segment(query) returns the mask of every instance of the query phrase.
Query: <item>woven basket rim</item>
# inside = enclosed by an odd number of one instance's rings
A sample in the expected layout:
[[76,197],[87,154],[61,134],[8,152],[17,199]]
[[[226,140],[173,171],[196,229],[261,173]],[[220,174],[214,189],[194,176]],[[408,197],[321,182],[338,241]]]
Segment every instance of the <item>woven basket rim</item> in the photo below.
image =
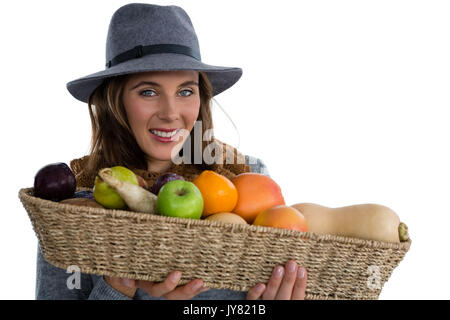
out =
[[[172,217],[122,210],[89,207],[85,206],[77,206],[76,211],[93,215],[106,215],[112,218],[129,219],[133,219],[141,221],[149,221],[166,222],[180,224],[188,226],[198,226],[215,228],[222,227],[233,228],[234,231],[250,231],[254,232],[275,234],[280,236],[306,239],[324,242],[336,242],[374,248],[393,249],[395,250],[408,251],[411,244],[411,238],[406,241],[397,243],[363,239],[332,235],[324,235],[311,232],[303,232],[292,230],[244,224],[231,224],[220,221],[197,219],[191,219]],[[74,205],[61,203],[39,198],[32,195],[33,187],[28,187],[19,189],[19,199],[23,204],[28,203],[53,209],[67,209],[69,205],[73,209]],[[77,188],[77,191],[88,190],[93,190],[90,188]]]

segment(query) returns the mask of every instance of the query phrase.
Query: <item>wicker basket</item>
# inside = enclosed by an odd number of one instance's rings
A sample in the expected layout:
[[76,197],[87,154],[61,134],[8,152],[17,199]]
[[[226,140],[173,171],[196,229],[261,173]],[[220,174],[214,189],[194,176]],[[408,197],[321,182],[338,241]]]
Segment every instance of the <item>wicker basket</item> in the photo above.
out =
[[33,196],[33,187],[19,190],[19,197],[29,216],[45,259],[54,266],[65,269],[71,265],[77,265],[83,273],[124,277],[152,281],[163,281],[169,272],[179,269],[183,274],[180,285],[199,277],[211,288],[247,291],[259,282],[267,283],[275,266],[292,258],[308,270],[306,299],[377,299],[385,282],[410,248],[411,241],[400,243],[390,243],[327,235],[321,235],[290,230],[238,224],[227,224],[222,222],[176,218],[117,210],[76,206],[44,200]]

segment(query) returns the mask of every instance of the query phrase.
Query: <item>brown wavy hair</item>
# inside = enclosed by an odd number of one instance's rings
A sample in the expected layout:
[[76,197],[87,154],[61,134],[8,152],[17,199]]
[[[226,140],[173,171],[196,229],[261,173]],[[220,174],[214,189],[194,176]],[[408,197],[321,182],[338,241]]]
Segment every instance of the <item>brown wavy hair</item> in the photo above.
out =
[[[128,121],[122,99],[123,90],[126,82],[131,75],[121,75],[105,79],[103,82],[91,95],[88,102],[88,107],[91,121],[92,133],[90,153],[87,165],[84,169],[88,172],[95,172],[104,167],[109,167],[119,165],[131,168],[147,170],[147,161],[148,157],[141,149],[137,143]],[[213,125],[211,111],[211,100],[213,96],[212,92],[213,88],[207,76],[204,72],[199,72],[200,111],[197,120],[201,120],[203,134],[208,130],[213,130]],[[191,148],[191,163],[194,163],[194,142],[193,131],[192,129],[190,134]],[[202,164],[197,164],[203,170],[209,169],[211,165],[204,163],[202,156]],[[210,141],[202,141],[202,152]],[[213,133],[210,140],[214,140]],[[182,155],[182,149],[179,154]]]

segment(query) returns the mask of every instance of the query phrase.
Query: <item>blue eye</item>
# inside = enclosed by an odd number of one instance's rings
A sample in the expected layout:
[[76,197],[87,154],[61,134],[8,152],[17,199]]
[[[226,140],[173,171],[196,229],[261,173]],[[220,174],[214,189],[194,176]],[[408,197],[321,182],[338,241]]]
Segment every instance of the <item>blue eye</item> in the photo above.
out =
[[[156,94],[154,90],[144,90],[140,92],[140,96],[141,95],[148,97],[152,97],[156,95]],[[191,90],[186,89],[179,92],[181,96],[187,97],[191,96],[193,93],[193,91]],[[155,94],[144,94],[147,92],[152,92]]]
[[152,90],[143,90],[145,91],[142,91],[141,90],[140,95],[143,95],[148,97],[155,96],[153,95],[147,95],[142,93],[149,92],[153,92],[154,94],[154,91]]
[[188,95],[180,94],[183,96],[187,97],[192,95],[194,93],[190,90],[183,90],[179,93],[188,92],[190,93]]

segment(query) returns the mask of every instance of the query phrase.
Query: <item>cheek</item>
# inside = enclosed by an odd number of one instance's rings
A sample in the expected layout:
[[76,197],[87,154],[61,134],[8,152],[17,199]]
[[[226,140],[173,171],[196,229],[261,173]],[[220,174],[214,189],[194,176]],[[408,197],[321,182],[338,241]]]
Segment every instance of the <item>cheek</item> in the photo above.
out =
[[184,108],[183,111],[183,116],[189,127],[193,127],[195,122],[197,119],[199,115],[200,107],[200,100],[196,101],[191,104],[188,108]]
[[146,106],[136,102],[130,101],[125,104],[125,108],[127,115],[128,120],[132,130],[136,133],[136,130],[141,129],[142,127],[147,125],[147,121],[151,116],[152,110]]

